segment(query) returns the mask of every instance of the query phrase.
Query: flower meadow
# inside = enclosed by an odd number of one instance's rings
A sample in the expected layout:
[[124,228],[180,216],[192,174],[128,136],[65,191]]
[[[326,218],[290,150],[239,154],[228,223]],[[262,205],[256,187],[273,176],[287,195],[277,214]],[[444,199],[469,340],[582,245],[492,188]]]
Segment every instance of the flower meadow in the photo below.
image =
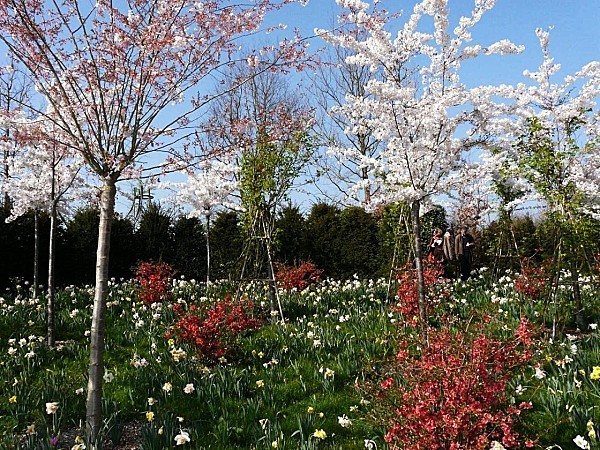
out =
[[[391,283],[382,279],[337,281],[315,277],[300,287],[281,287],[279,292],[285,319],[270,311],[269,288],[259,283],[235,285],[228,282],[204,283],[170,277],[167,287],[148,266],[153,281],[111,280],[107,308],[107,328],[104,381],[104,424],[99,443],[86,442],[83,435],[93,288],[69,286],[57,293],[57,345],[50,349],[45,343],[45,307],[43,298],[32,298],[27,283],[16,283],[0,297],[0,449],[62,449],[109,448],[174,449],[521,449],[600,449],[600,330],[600,299],[592,279],[581,279],[586,329],[575,328],[568,286],[561,287],[553,302],[547,300],[539,280],[526,280],[537,274],[508,272],[493,276],[485,269],[465,283],[440,279],[435,268],[427,268],[429,326],[426,346],[415,320],[415,285],[408,267]],[[125,429],[136,429],[133,442]],[[147,292],[159,284],[159,295]]]

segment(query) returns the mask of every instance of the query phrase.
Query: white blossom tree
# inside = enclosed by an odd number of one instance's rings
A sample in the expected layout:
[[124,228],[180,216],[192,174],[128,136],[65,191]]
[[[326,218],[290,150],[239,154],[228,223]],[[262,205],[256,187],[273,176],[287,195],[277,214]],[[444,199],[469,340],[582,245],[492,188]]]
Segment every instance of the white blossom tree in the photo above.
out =
[[178,205],[187,205],[189,209],[188,216],[193,217],[204,218],[206,226],[206,242],[207,270],[206,281],[210,281],[211,256],[210,247],[210,234],[211,218],[222,208],[237,210],[239,206],[231,195],[238,189],[238,183],[235,178],[236,168],[234,163],[215,160],[207,160],[202,162],[196,170],[186,170],[187,178],[185,182],[177,183],[162,183],[163,187],[174,191],[173,201]]
[[[497,89],[482,89],[478,101],[480,108],[503,109],[503,115],[485,124],[488,132],[496,136],[493,149],[485,159],[497,192],[507,200],[505,207],[510,209],[525,202],[535,202],[542,205],[550,221],[554,223],[553,259],[560,265],[565,262],[571,271],[573,292],[577,306],[576,319],[582,327],[581,302],[578,277],[579,269],[585,258],[586,246],[580,245],[585,240],[586,226],[585,217],[600,218],[600,140],[600,110],[597,103],[600,98],[600,62],[590,62],[573,74],[568,74],[560,81],[556,81],[561,67],[550,54],[550,32],[537,28],[536,32],[544,58],[537,71],[524,70],[524,76],[529,80],[514,86],[502,86]],[[555,279],[555,289],[558,288],[559,269]]]
[[[365,88],[369,80],[377,75],[369,67],[350,64],[345,60],[354,54],[351,49],[337,46],[328,48],[314,74],[312,90],[318,110],[315,130],[322,146],[327,147],[326,153],[316,158],[316,178],[320,180],[327,179],[328,185],[321,192],[339,202],[351,204],[370,205],[371,196],[376,193],[377,184],[373,181],[374,173],[370,170],[373,166],[372,159],[377,159],[379,155],[379,143],[367,125],[361,127],[355,126],[355,121],[348,121],[349,111],[346,102],[347,96],[358,97],[366,95]],[[333,32],[337,34],[365,34],[364,30],[357,30],[356,26],[342,26]]]
[[83,197],[84,181],[80,173],[83,165],[80,155],[60,142],[60,136],[56,134],[54,129],[46,123],[33,121],[22,121],[14,124],[15,146],[21,147],[19,151],[12,154],[7,158],[7,163],[9,176],[2,185],[2,189],[11,198],[11,215],[5,220],[12,221],[31,210],[48,213],[50,218],[49,247],[47,290],[47,344],[52,347],[55,343],[55,265],[56,233],[58,216],[67,214],[72,204]]
[[[373,204],[397,201],[410,203],[414,236],[415,258],[419,292],[419,308],[422,331],[426,335],[427,318],[420,240],[420,216],[422,209],[435,195],[451,191],[466,181],[461,176],[465,151],[479,143],[472,125],[481,120],[480,113],[472,107],[471,100],[473,91],[461,83],[459,75],[464,61],[485,54],[505,54],[519,52],[521,48],[504,39],[486,46],[470,44],[471,38],[470,30],[495,3],[491,0],[476,0],[471,15],[460,18],[457,27],[451,28],[447,0],[423,0],[415,5],[412,13],[402,25],[396,25],[397,15],[391,15],[359,0],[337,0],[346,10],[346,18],[367,32],[367,37],[360,40],[351,35],[338,35],[321,30],[316,32],[333,44],[351,49],[354,54],[345,60],[349,63],[367,67],[380,74],[367,82],[364,96],[347,96],[346,103],[339,111],[345,113],[351,124],[346,131],[355,134],[356,130],[367,127],[382,146],[378,160],[373,158],[363,161],[377,176],[380,193],[372,198]],[[433,20],[433,32],[419,31],[426,28],[425,19]]]

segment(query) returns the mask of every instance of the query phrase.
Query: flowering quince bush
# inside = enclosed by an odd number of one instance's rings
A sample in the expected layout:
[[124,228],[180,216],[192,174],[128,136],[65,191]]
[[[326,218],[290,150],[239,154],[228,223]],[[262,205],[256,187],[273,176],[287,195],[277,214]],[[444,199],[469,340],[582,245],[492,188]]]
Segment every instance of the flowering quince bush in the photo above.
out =
[[550,274],[548,269],[548,265],[540,266],[534,266],[524,260],[521,265],[521,271],[515,282],[515,290],[527,298],[533,300],[538,300],[542,295],[550,279]]
[[173,270],[170,265],[163,263],[141,262],[136,269],[136,281],[139,285],[139,296],[140,300],[147,304],[150,304],[161,301],[168,297],[171,287],[171,283],[173,276]]
[[515,430],[516,420],[522,411],[532,408],[532,403],[510,404],[507,387],[514,371],[526,365],[532,358],[533,341],[531,328],[526,320],[522,320],[512,338],[505,340],[486,337],[485,323],[480,324],[478,333],[457,332],[447,327],[429,330],[429,345],[419,348],[420,341],[410,335],[399,340],[400,348],[390,373],[380,384],[376,390],[377,401],[383,405],[389,404],[395,407],[385,411],[389,424],[385,440],[394,448],[439,450],[444,449],[458,449],[481,450],[488,449],[492,440],[500,441],[506,448],[514,448],[520,444],[519,434]]
[[282,288],[289,290],[294,288],[300,291],[305,289],[310,285],[321,281],[322,270],[318,269],[316,265],[309,261],[304,261],[297,267],[279,264],[277,265],[276,279]]
[[175,337],[196,347],[199,353],[208,361],[215,362],[224,357],[234,349],[237,337],[246,331],[255,330],[263,325],[262,315],[257,312],[253,303],[243,298],[237,300],[233,299],[231,295],[227,295],[224,299],[220,300],[209,306],[205,305],[191,305],[186,313],[180,304],[174,304],[173,309],[179,318],[175,324],[167,334],[167,338]]
[[[399,286],[397,291],[398,303],[393,309],[402,315],[407,323],[416,328],[419,319],[418,288],[416,274],[411,264],[407,264],[403,269],[398,276],[398,284]],[[442,278],[443,272],[441,265],[427,260],[424,263],[423,275],[426,289],[427,310],[427,314],[430,318],[437,308],[443,306],[445,300],[450,296],[450,292],[447,280]]]

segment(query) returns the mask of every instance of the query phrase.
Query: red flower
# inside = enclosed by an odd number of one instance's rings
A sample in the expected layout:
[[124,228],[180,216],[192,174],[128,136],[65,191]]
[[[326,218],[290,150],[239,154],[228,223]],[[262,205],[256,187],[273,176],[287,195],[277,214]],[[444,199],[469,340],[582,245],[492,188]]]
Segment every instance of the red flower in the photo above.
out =
[[186,314],[180,307],[176,312],[182,316],[171,329],[169,335],[173,335],[186,342],[193,344],[207,361],[214,362],[229,352],[234,347],[237,336],[246,331],[260,328],[263,322],[260,317],[256,317],[253,303],[242,299],[235,301],[230,295],[208,307],[201,305],[192,305]]
[[136,280],[140,287],[138,293],[140,300],[148,304],[154,303],[162,300],[168,297],[170,290],[173,273],[173,269],[166,263],[155,264],[155,263],[144,262],[139,264],[136,270]]

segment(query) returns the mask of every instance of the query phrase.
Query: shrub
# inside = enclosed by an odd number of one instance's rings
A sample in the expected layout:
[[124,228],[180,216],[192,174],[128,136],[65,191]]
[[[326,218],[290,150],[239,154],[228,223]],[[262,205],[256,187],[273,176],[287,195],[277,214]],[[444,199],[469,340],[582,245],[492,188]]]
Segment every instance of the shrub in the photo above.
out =
[[534,266],[528,263],[527,260],[523,260],[521,267],[521,272],[515,283],[515,290],[523,295],[527,298],[533,300],[539,299],[545,289],[550,276],[546,266]]
[[483,328],[477,333],[452,332],[448,327],[429,330],[429,345],[419,348],[419,341],[409,337],[400,339],[400,348],[391,370],[376,389],[376,400],[385,405],[384,414],[388,424],[385,438],[392,448],[437,450],[446,449],[484,450],[490,448],[490,442],[496,440],[508,448],[519,445],[519,436],[514,427],[516,419],[522,411],[531,408],[530,402],[512,406],[505,392],[514,370],[532,359],[532,335],[528,323],[523,319],[513,337],[506,340],[488,338]]
[[170,291],[173,274],[173,270],[169,264],[162,263],[141,262],[136,269],[136,281],[139,285],[139,299],[145,303],[149,304],[161,301],[167,297]]
[[263,321],[261,317],[257,317],[253,303],[245,299],[235,300],[229,295],[210,306],[200,305],[192,305],[186,313],[179,304],[175,304],[173,308],[179,319],[167,334],[167,338],[173,336],[193,345],[208,362],[214,362],[230,353],[235,348],[237,337],[246,331],[261,328]]
[[[407,264],[398,275],[398,289],[397,291],[398,303],[393,309],[404,317],[406,323],[416,328],[419,320],[418,289],[417,275],[411,264]],[[444,271],[441,264],[428,260],[423,260],[423,273],[426,292],[427,312],[428,317],[431,317],[435,308],[442,300],[450,295],[449,291],[446,289],[447,281],[442,276]]]
[[295,288],[299,290],[303,290],[311,284],[321,281],[322,270],[318,269],[314,263],[310,262],[302,262],[300,266],[298,267],[283,265],[277,265],[276,279],[284,289],[290,289]]

